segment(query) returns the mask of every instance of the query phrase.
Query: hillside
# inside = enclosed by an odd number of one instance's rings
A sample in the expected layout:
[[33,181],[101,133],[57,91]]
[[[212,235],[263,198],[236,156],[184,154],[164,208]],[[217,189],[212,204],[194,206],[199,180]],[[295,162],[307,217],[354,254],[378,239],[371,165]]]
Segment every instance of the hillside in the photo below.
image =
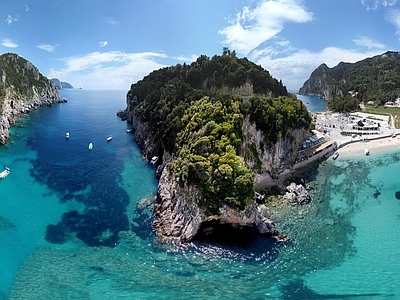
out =
[[362,60],[355,63],[348,63],[340,62],[337,66],[330,68],[323,64],[313,71],[310,77],[299,90],[299,94],[318,95],[329,101],[340,99],[351,93],[359,101],[374,101],[378,106],[388,101],[393,101],[400,96],[400,54],[397,52],[386,52],[386,53]]
[[[132,122],[135,130],[135,137],[145,156],[149,159],[153,156],[160,156],[162,163],[158,170],[161,177],[159,185],[158,200],[155,210],[156,219],[154,225],[156,232],[165,239],[191,240],[199,229],[202,222],[211,217],[226,223],[236,222],[257,227],[266,227],[267,218],[255,206],[254,180],[259,177],[278,177],[281,172],[292,167],[300,142],[310,135],[310,117],[306,108],[301,101],[289,96],[283,84],[270,76],[268,72],[245,58],[241,59],[237,58],[234,52],[224,51],[223,55],[210,58],[203,56],[190,65],[178,65],[158,70],[153,72],[132,86],[127,95],[127,110],[118,114]],[[276,232],[273,225],[264,230],[270,233]],[[242,213],[252,207],[251,212],[246,213],[249,217],[245,217]]]
[[26,113],[35,108],[42,105],[49,105],[58,102],[62,102],[58,91],[54,84],[39,72],[39,71],[33,64],[16,54],[8,53],[0,56],[0,113],[1,117],[0,130],[0,144],[5,144],[9,136],[8,130],[11,125],[15,123],[18,118],[21,114]]

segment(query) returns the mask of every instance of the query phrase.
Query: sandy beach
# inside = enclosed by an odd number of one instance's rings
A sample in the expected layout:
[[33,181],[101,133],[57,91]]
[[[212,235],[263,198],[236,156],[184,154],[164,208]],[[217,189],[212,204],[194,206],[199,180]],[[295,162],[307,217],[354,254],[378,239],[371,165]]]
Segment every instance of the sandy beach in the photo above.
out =
[[387,151],[396,148],[400,149],[400,139],[397,135],[395,138],[391,137],[387,137],[375,140],[358,141],[344,146],[338,149],[339,157],[347,158],[351,158],[356,157],[365,156],[365,148],[367,148],[371,156],[378,152]]

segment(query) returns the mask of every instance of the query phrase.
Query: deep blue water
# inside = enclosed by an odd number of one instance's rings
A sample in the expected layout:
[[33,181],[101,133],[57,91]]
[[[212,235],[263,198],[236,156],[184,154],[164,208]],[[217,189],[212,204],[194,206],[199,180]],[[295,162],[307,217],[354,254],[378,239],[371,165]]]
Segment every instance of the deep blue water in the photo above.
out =
[[[270,212],[280,231],[289,235],[293,242],[283,245],[275,245],[270,239],[249,235],[238,243],[231,243],[232,238],[225,238],[223,243],[202,242],[182,247],[159,244],[151,231],[151,206],[141,200],[155,197],[157,181],[154,176],[154,169],[143,158],[133,139],[133,135],[125,132],[129,125],[117,118],[116,111],[125,108],[125,91],[102,91],[64,90],[62,94],[69,102],[39,109],[28,114],[12,129],[10,142],[0,149],[0,167],[10,166],[11,174],[0,182],[0,299],[352,299],[400,299],[400,271],[398,239],[400,235],[400,202],[395,195],[400,189],[399,182],[400,154],[399,150],[348,160],[328,160],[309,170],[303,175],[314,188],[311,192],[312,200],[308,205],[293,207],[285,202],[270,204]],[[93,149],[89,152],[88,145],[92,141]],[[107,143],[106,138],[111,135],[113,139]],[[65,137],[66,132],[70,133],[69,141]]]

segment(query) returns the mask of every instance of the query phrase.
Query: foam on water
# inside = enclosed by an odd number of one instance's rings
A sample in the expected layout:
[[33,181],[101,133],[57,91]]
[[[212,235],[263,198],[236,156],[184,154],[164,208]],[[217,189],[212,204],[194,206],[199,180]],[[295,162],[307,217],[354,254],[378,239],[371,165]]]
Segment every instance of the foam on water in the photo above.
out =
[[[399,298],[400,283],[395,279],[400,278],[398,239],[400,235],[399,219],[400,201],[395,198],[395,192],[400,189],[397,181],[400,153],[396,152],[350,160],[329,160],[305,172],[304,176],[314,189],[310,191],[312,200],[309,204],[293,207],[287,202],[270,203],[271,214],[281,232],[290,235],[292,242],[285,244],[276,244],[269,238],[252,235],[233,243],[231,237],[218,242],[211,240],[199,241],[185,247],[159,244],[151,230],[153,198],[156,192],[154,169],[144,160],[131,135],[126,133],[127,124],[114,116],[117,110],[124,107],[125,92],[62,91],[70,102],[45,108],[31,113],[13,130],[12,143],[0,149],[1,164],[11,167],[11,175],[1,181],[0,222],[0,291],[9,299],[289,299],[364,298],[368,299]],[[95,146],[90,152],[86,147],[91,140]],[[65,140],[65,132],[71,132],[70,140]],[[113,140],[107,144],[106,138],[113,135]]]

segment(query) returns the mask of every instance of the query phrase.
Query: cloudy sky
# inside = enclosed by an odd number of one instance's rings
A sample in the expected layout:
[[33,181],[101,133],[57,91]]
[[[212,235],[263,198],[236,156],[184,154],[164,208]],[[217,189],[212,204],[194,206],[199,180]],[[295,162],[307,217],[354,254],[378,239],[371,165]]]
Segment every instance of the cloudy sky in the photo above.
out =
[[245,57],[267,69],[276,79],[281,79],[290,92],[297,92],[313,70],[324,62],[331,68],[341,61],[353,62],[389,51],[398,51],[400,43],[400,1],[394,0],[160,0],[156,1],[136,0],[20,0],[0,0],[0,53],[14,52],[32,62],[45,75],[50,78],[56,77],[77,87],[88,89],[105,89],[126,90],[134,83],[153,70],[183,62],[191,63],[200,55],[214,56],[222,54],[223,46],[236,51],[238,57]]

